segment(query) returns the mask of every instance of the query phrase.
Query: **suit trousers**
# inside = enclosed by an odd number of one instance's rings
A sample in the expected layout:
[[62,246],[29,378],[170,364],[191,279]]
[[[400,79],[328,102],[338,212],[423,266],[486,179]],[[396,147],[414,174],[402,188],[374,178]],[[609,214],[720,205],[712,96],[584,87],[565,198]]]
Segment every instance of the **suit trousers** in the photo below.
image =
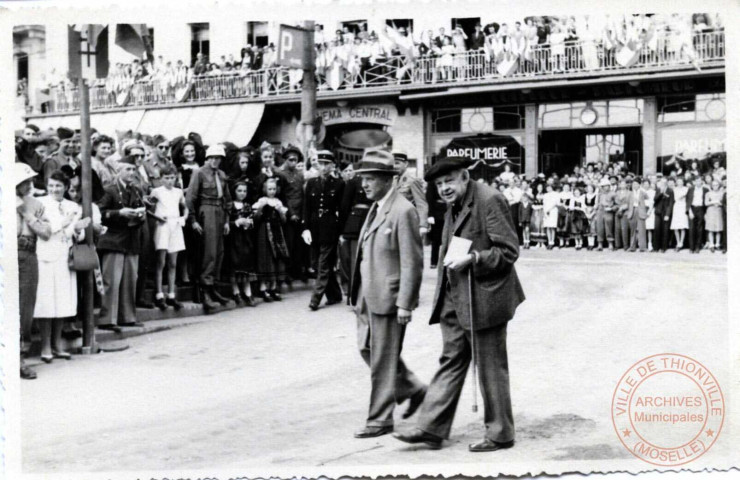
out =
[[669,241],[671,236],[670,225],[670,215],[668,221],[664,221],[665,215],[656,213],[655,214],[655,225],[653,243],[654,248],[658,250],[667,250]]
[[104,252],[102,258],[102,271],[104,290],[102,299],[98,325],[115,325],[119,323],[129,323],[136,322],[135,294],[138,271],[139,256],[120,252]]
[[380,315],[370,312],[364,297],[361,297],[357,309],[357,338],[360,355],[371,370],[371,389],[369,409],[366,426],[393,426],[393,408],[426,387],[407,367],[401,358],[401,353],[406,327],[398,323],[396,315]]
[[201,285],[212,286],[220,274],[224,253],[224,227],[226,220],[224,209],[220,206],[216,205],[201,205],[199,211],[200,214],[198,220],[203,229],[201,237],[202,255],[200,281]]
[[621,248],[628,249],[630,244],[630,220],[625,213],[620,218],[619,216],[615,217],[615,246],[617,249]]
[[312,296],[312,302],[318,304],[325,294],[328,302],[340,302],[342,299],[342,292],[338,282],[336,273],[337,253],[337,244],[324,244],[320,245],[314,244],[313,250],[316,258],[316,264],[317,276]]
[[[469,365],[472,357],[471,346],[471,331],[464,329],[459,323],[450,292],[445,291],[440,314],[440,321],[443,340],[443,350],[440,360],[440,367],[429,386],[424,402],[421,407],[418,425],[421,430],[441,438],[448,438]],[[475,331],[476,353],[480,388],[484,403],[484,420],[486,428],[486,438],[496,442],[507,442],[514,439],[514,421],[511,402],[506,341],[507,323],[499,326]]]
[[339,272],[342,288],[346,295],[349,296],[351,280],[354,274],[353,264],[357,254],[358,238],[346,237],[343,235],[340,240],[338,248],[339,262]]
[[595,217],[598,241],[602,243],[606,241],[613,242],[614,240],[614,213],[612,212],[597,213]]
[[20,345],[21,349],[21,353],[27,353],[31,345],[31,334],[34,316],[34,311],[36,302],[38,281],[39,276],[38,269],[38,262],[36,253],[26,250],[18,250],[18,265],[19,281],[18,285],[19,301],[19,313],[21,340]]
[[689,246],[692,251],[697,250],[695,251],[701,250],[703,245],[704,225],[704,211],[703,207],[699,207],[689,206],[694,215],[694,219],[689,219]]
[[630,222],[631,235],[630,244],[630,249],[634,249],[639,247],[639,251],[645,251],[647,248],[647,241],[646,220],[641,218],[635,213]]

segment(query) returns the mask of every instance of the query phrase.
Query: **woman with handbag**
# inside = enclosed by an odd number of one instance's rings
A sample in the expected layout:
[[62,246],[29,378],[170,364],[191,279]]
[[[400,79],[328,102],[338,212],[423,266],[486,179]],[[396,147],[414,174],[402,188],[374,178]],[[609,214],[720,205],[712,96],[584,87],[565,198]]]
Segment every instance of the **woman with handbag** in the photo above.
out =
[[51,237],[47,240],[39,238],[37,245],[37,251],[39,271],[39,280],[37,290],[37,302],[34,314],[38,322],[41,335],[41,360],[49,364],[55,358],[71,359],[71,355],[64,350],[61,343],[62,328],[65,319],[76,316],[77,312],[77,273],[70,268],[70,261],[74,261],[70,254],[75,241],[81,241],[84,237],[84,231],[90,222],[89,218],[82,218],[82,211],[79,205],[72,201],[65,199],[64,195],[69,186],[69,177],[61,171],[56,171],[49,176],[46,187],[48,195],[40,198],[51,226]]

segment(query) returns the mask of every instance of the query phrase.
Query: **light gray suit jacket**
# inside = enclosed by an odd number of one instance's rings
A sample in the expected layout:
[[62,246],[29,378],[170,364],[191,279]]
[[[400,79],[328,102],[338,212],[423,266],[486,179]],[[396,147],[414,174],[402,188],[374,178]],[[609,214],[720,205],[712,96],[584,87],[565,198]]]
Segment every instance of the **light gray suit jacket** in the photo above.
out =
[[[380,315],[394,315],[399,307],[411,311],[417,306],[422,276],[422,244],[419,229],[419,219],[414,206],[394,189],[387,200],[376,214],[372,224],[368,224],[371,214],[367,218],[360,233],[350,296],[352,305],[356,305],[360,294],[365,298],[370,312]],[[370,209],[376,208],[376,203]]]

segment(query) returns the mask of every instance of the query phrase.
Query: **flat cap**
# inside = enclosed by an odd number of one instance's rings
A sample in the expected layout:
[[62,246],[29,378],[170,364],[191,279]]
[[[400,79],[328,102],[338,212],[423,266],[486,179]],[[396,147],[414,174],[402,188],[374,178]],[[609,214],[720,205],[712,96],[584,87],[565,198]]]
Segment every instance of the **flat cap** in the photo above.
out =
[[424,175],[424,180],[428,182],[433,180],[441,176],[460,169],[466,169],[473,164],[470,160],[464,157],[454,156],[449,157],[445,157],[437,161]]

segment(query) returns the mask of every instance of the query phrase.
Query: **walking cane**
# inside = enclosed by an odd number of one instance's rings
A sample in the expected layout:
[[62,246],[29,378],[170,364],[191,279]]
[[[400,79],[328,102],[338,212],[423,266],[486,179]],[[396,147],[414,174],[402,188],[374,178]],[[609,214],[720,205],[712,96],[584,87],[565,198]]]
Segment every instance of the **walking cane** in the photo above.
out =
[[468,268],[468,283],[469,305],[469,312],[471,327],[471,339],[472,361],[473,391],[473,400],[472,411],[477,413],[478,409],[477,399],[478,401],[477,390],[477,384],[478,380],[477,373],[477,363],[476,342],[475,338],[474,315],[472,285],[472,266]]

